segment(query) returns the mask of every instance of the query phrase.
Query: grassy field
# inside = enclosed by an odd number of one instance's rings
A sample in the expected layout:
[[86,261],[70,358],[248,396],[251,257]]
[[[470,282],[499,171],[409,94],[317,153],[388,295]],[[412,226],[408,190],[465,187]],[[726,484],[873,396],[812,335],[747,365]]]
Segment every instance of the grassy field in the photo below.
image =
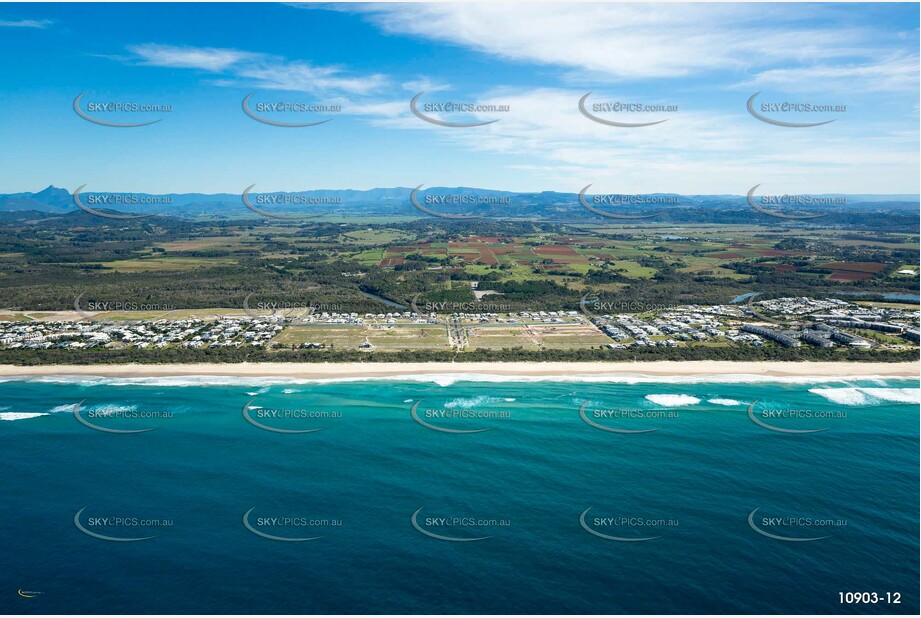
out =
[[533,325],[527,324],[471,325],[467,327],[468,341],[470,349],[522,347],[526,349],[537,349],[544,348],[565,349],[580,348],[603,345],[612,342],[609,338],[588,322],[573,324],[545,324]]
[[236,235],[232,236],[223,236],[201,237],[183,240],[169,242],[153,245],[156,247],[171,252],[197,251],[208,250],[220,250],[233,251],[241,248],[247,243],[247,237],[242,235]]
[[339,240],[347,244],[376,245],[395,243],[406,240],[410,240],[413,238],[406,233],[399,230],[387,229],[369,229],[350,232],[341,235]]
[[382,350],[449,349],[446,326],[440,325],[366,325],[358,326],[321,324],[321,325],[290,326],[281,331],[271,342],[273,346],[298,346],[304,343],[319,343],[335,349],[356,349],[366,341]]
[[211,267],[237,264],[236,260],[225,258],[175,257],[158,257],[156,258],[146,258],[105,262],[104,265],[108,268],[123,273],[156,272],[179,272]]

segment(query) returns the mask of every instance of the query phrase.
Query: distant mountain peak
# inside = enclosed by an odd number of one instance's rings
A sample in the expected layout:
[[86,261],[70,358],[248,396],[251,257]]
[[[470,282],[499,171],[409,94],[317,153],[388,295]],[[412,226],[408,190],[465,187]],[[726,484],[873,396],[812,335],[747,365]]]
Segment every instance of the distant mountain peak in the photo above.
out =
[[47,197],[52,196],[56,197],[65,196],[69,197],[72,194],[67,189],[55,187],[53,184],[49,184],[46,188],[38,192],[33,194],[33,197]]

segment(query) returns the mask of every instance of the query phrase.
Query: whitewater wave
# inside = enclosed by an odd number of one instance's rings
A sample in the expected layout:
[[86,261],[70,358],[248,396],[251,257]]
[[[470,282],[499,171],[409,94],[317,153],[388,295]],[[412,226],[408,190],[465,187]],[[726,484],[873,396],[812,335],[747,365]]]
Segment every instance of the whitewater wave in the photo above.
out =
[[857,388],[852,387],[846,388],[823,388],[809,389],[810,393],[816,394],[834,403],[841,405],[862,405],[867,403],[868,399],[866,395]]
[[50,414],[40,412],[36,413],[28,412],[0,412],[0,420],[5,421],[13,421],[39,417],[43,416],[47,416]]
[[73,412],[77,404],[76,403],[72,404],[66,404],[55,407],[49,410],[49,413],[68,413]]
[[137,411],[137,406],[133,405],[109,404],[100,404],[96,405],[88,406],[84,409],[88,412],[92,412],[96,415],[109,416],[133,412]]
[[882,388],[860,387],[847,387],[845,388],[823,388],[809,389],[810,393],[816,394],[834,403],[841,405],[853,406],[877,403],[881,401],[921,404],[921,389],[915,388]]
[[467,409],[476,407],[481,405],[500,402],[499,398],[483,395],[469,398],[458,398],[444,404],[444,408],[462,408]]
[[862,388],[861,390],[869,395],[878,399],[895,402],[921,404],[921,389],[915,388]]
[[645,396],[645,399],[658,405],[671,407],[693,405],[700,403],[700,399],[691,395],[683,394],[650,394]]
[[728,406],[736,406],[745,405],[741,402],[733,399],[723,398],[714,398],[709,400],[707,402],[715,405]]

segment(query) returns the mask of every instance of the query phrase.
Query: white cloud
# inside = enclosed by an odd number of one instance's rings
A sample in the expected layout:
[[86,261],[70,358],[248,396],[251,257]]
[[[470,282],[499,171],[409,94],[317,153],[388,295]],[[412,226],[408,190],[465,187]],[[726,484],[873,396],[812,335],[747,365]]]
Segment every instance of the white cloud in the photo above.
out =
[[771,69],[760,72],[752,80],[740,85],[749,86],[771,86],[798,91],[845,90],[859,84],[861,90],[882,91],[917,91],[919,80],[919,67],[921,61],[917,55],[895,55],[872,63],[867,63],[832,65],[817,65],[801,67]]
[[[618,115],[618,120],[632,122],[668,119],[664,124],[639,128],[613,128],[593,122],[579,114],[576,104],[583,92],[550,87],[523,91],[495,91],[476,98],[477,103],[510,106],[510,112],[441,116],[445,120],[481,121],[499,118],[499,122],[476,128],[445,128],[428,124],[410,115],[406,99],[367,105],[350,111],[370,116],[374,125],[395,130],[423,131],[448,146],[445,152],[501,154],[508,170],[520,170],[529,174],[512,174],[510,178],[539,176],[540,188],[575,191],[592,182],[598,191],[744,194],[753,184],[768,183],[779,193],[868,192],[888,193],[918,177],[918,138],[886,123],[869,128],[861,123],[848,124],[844,121],[834,130],[792,130],[767,125],[749,116],[742,106],[736,114],[682,109],[675,113]],[[502,186],[512,190],[536,190],[536,186]]]
[[[595,4],[413,3],[344,5],[341,10],[362,12],[387,33],[404,34],[461,46],[501,58],[560,67],[586,77],[621,80],[676,77],[707,74],[712,75],[719,71],[762,71],[782,65],[790,68],[859,60],[863,68],[855,77],[867,76],[869,83],[887,84],[868,74],[875,67],[887,68],[887,37],[868,27],[858,27],[837,21],[832,10],[814,5],[779,6],[727,4],[645,4],[599,3]],[[784,79],[784,74],[765,73],[764,78]]]
[[452,86],[426,78],[419,78],[419,79],[407,81],[401,84],[402,88],[413,93],[424,92],[430,93],[450,90]]
[[232,66],[244,61],[252,62],[258,59],[260,55],[231,49],[213,48],[203,48],[150,44],[128,46],[129,51],[137,55],[143,65],[156,66],[175,68],[191,68],[214,72],[224,71]]
[[[742,193],[759,182],[780,193],[862,192],[892,193],[894,188],[918,185],[918,134],[909,128],[916,126],[919,59],[914,50],[898,53],[906,44],[866,27],[839,22],[828,9],[817,5],[778,6],[589,4],[585,5],[441,4],[353,5],[338,10],[361,11],[388,33],[405,34],[480,51],[498,58],[560,68],[565,78],[603,81],[611,86],[548,87],[495,88],[478,94],[458,93],[451,100],[511,106],[510,113],[441,114],[443,120],[500,122],[470,129],[438,127],[414,117],[408,108],[411,95],[425,90],[428,102],[447,99],[434,93],[452,89],[441,76],[418,76],[409,66],[398,83],[380,75],[355,75],[338,66],[322,66],[236,49],[144,45],[131,48],[143,64],[202,70],[212,74],[214,84],[321,93],[344,104],[344,112],[382,129],[413,132],[446,146],[444,160],[421,166],[458,175],[444,184],[479,184],[465,175],[463,164],[444,163],[456,155],[459,162],[489,161],[489,174],[508,173],[509,183],[522,182],[524,186],[497,187],[515,190],[575,190],[593,182],[598,190],[627,192]],[[643,103],[681,104],[661,125],[622,130],[597,124],[579,114],[576,101],[592,87],[598,100],[617,89],[622,97],[645,90],[638,81],[659,77],[661,85],[676,77],[693,77],[696,81],[683,83],[689,99],[655,100],[639,96]],[[750,92],[764,90],[835,92],[835,98],[808,97],[812,103],[848,103],[848,111],[830,126],[794,131],[761,123],[744,111],[745,95],[726,113],[726,88],[751,88]],[[906,130],[903,97],[886,97],[886,110],[875,109],[872,91],[911,93],[915,118]],[[618,116],[629,123],[662,119],[654,113]],[[446,76],[464,68],[444,66]]]
[[342,67],[330,66],[315,66],[305,62],[288,60],[266,54],[223,48],[206,48],[146,44],[128,47],[136,56],[136,60],[145,65],[177,68],[196,69],[213,73],[228,74],[230,79],[224,77],[213,82],[222,85],[247,85],[255,88],[323,93],[334,91],[351,94],[367,94],[383,86],[388,81],[383,75],[375,74],[357,76],[348,74]]
[[21,20],[0,20],[0,27],[28,28],[43,29],[52,25],[55,21],[48,19],[42,19],[38,20],[28,19],[23,19]]

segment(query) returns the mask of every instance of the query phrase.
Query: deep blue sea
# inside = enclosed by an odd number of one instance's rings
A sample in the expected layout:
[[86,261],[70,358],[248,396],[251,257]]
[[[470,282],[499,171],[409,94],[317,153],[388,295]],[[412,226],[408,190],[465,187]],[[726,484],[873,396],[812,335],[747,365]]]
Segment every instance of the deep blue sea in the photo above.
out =
[[[217,377],[144,379],[59,377],[0,381],[0,451],[3,455],[0,572],[0,612],[23,613],[919,613],[919,380],[667,381],[484,381],[462,376],[387,381],[310,381]],[[876,593],[877,604],[841,604],[839,593]]]

